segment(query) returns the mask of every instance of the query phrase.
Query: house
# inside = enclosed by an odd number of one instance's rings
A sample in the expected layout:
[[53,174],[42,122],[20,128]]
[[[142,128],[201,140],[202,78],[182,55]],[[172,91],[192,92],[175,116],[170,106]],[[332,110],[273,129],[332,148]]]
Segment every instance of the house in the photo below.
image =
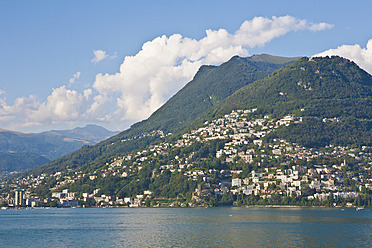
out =
[[40,200],[35,200],[31,202],[31,207],[43,207],[44,205],[44,201]]
[[236,179],[232,179],[232,187],[236,186],[239,187],[242,185],[242,180],[238,178],[234,178]]

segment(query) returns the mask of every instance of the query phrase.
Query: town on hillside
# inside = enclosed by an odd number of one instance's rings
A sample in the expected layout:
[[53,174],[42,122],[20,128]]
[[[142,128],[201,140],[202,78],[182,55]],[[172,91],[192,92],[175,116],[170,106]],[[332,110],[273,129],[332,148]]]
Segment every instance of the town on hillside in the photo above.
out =
[[[83,206],[88,207],[121,206],[138,207],[143,206],[152,207],[175,206],[179,207],[216,206],[282,205],[343,207],[372,206],[372,148],[367,146],[357,147],[343,147],[330,144],[323,148],[307,148],[272,135],[279,128],[301,123],[304,118],[292,115],[276,118],[266,115],[259,118],[255,114],[256,108],[247,110],[236,110],[220,118],[205,123],[199,128],[178,136],[166,135],[159,130],[141,136],[156,135],[162,137],[162,141],[135,152],[113,157],[109,161],[83,171],[79,167],[53,173],[3,180],[0,185],[1,189],[0,203],[3,208],[14,207],[74,207]],[[342,122],[339,117],[321,119],[324,122]],[[140,139],[141,135],[135,138]]]

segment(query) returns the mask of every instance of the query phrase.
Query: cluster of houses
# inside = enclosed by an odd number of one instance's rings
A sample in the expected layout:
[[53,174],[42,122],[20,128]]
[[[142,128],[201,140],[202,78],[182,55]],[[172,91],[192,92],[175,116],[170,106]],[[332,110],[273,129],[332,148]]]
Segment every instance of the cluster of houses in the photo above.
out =
[[[306,148],[282,139],[273,139],[268,142],[262,139],[268,134],[280,127],[302,122],[302,118],[289,115],[279,119],[274,119],[267,115],[260,118],[253,118],[256,109],[233,111],[221,118],[209,122],[205,122],[202,127],[184,134],[179,139],[172,142],[166,141],[150,146],[143,150],[117,157],[91,173],[84,173],[78,170],[68,169],[64,172],[57,172],[53,174],[44,174],[18,179],[12,182],[1,182],[1,188],[10,187],[14,192],[3,193],[0,197],[0,202],[15,206],[20,205],[34,206],[45,205],[49,201],[57,201],[60,206],[77,206],[79,202],[86,202],[93,201],[97,204],[108,205],[143,206],[146,199],[153,197],[152,192],[148,190],[142,194],[120,199],[113,196],[108,196],[100,193],[100,188],[90,192],[77,193],[68,191],[68,186],[85,177],[92,181],[109,176],[126,178],[138,172],[145,166],[153,162],[160,157],[167,158],[166,163],[153,170],[153,175],[160,174],[167,170],[173,173],[183,173],[188,179],[200,182],[194,193],[194,199],[228,193],[250,195],[258,195],[262,198],[269,198],[274,194],[301,196],[305,185],[317,192],[306,197],[309,199],[326,199],[332,191],[333,197],[346,198],[352,198],[358,196],[363,189],[372,189],[372,178],[371,174],[372,154],[367,152],[369,148],[352,149],[347,147],[336,147],[331,145],[322,150],[311,148]],[[220,159],[224,164],[233,165],[239,162],[255,165],[256,169],[244,174],[242,170],[231,170],[205,169],[198,167],[198,161],[193,157],[194,153],[172,156],[172,149],[177,148],[188,147],[196,143],[206,143],[214,140],[224,141],[224,147],[215,151],[215,158]],[[57,182],[49,189],[52,193],[50,200],[40,199],[31,194],[32,190],[45,184],[52,179]],[[311,168],[301,165],[301,161],[308,161],[325,156],[343,160],[340,164],[314,164]],[[22,187],[23,204],[15,204],[14,191]],[[357,163],[359,168],[357,172],[351,171],[346,160],[351,159]],[[354,188],[343,184],[345,178],[352,180]],[[216,175],[220,176],[223,180],[213,183],[211,179]],[[339,118],[322,119],[326,122],[339,122]],[[147,135],[161,135],[165,137],[164,133],[160,131],[155,131]],[[274,166],[274,162],[280,159],[280,163]],[[207,162],[209,158],[200,158]]]
[[310,188],[318,192],[307,196],[308,201],[316,198],[320,200],[328,199],[331,191],[334,198],[356,198],[363,187],[372,189],[372,179],[366,179],[364,184],[360,182],[356,191],[344,191],[348,189],[343,187],[342,183],[343,178],[340,178],[336,170],[328,170],[324,167],[318,167],[314,169],[309,169],[303,166],[292,166],[292,168],[284,170],[276,167],[264,168],[264,172],[258,172],[252,171],[249,177],[239,178],[240,170],[234,171],[230,171],[232,177],[231,181],[225,181],[218,184],[212,184],[208,183],[208,179],[202,184],[195,190],[197,196],[211,196],[214,194],[223,194],[227,192],[232,192],[233,194],[258,195],[262,198],[269,198],[274,194],[278,194],[288,196],[302,196],[302,187],[306,185]]

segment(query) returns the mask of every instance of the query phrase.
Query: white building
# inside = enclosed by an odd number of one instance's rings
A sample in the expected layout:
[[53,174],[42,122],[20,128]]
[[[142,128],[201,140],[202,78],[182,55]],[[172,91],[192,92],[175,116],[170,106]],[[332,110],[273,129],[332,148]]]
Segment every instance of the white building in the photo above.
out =
[[235,186],[240,187],[242,184],[242,180],[238,178],[234,178],[236,179],[232,179],[232,186],[234,187]]

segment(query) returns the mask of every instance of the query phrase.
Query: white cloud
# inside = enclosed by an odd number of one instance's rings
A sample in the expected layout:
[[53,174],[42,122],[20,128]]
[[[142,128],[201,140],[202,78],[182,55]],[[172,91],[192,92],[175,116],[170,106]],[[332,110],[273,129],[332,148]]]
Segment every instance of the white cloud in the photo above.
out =
[[16,99],[13,105],[8,105],[5,98],[0,100],[0,121],[5,121],[0,123],[1,125],[6,127],[12,130],[12,127],[16,127],[24,125],[27,121],[26,120],[32,111],[37,110],[40,105],[35,96],[32,95],[28,97],[20,97]]
[[70,85],[74,84],[75,80],[79,79],[81,74],[80,72],[76,72],[73,76],[73,77],[69,79],[69,81]]
[[262,46],[273,39],[284,35],[291,31],[296,31],[303,30],[307,29],[313,31],[319,31],[331,28],[333,27],[333,25],[324,23],[314,24],[315,23],[310,23],[306,20],[298,19],[294,17],[290,16],[275,17],[275,15],[272,19],[261,17],[256,17],[250,21],[246,21],[241,25],[240,29],[236,31],[233,40],[235,44],[238,44],[252,48],[258,46]]
[[369,73],[372,74],[372,39],[370,39],[367,43],[366,48],[362,48],[361,46],[357,44],[353,45],[342,45],[335,49],[330,49],[324,52],[314,55],[314,57],[323,56],[328,56],[337,55],[348,59],[353,61]]
[[109,55],[105,52],[107,51],[99,50],[94,50],[93,52],[95,57],[90,61],[95,64],[107,58],[114,59],[112,58],[116,58],[116,55]]
[[92,89],[88,89],[83,91],[85,92],[83,94],[86,100],[90,100],[89,99],[93,92],[92,93]]
[[[274,39],[293,31],[306,30],[317,31],[331,28],[332,25],[322,23],[316,24],[289,16],[268,18],[258,17],[243,23],[237,31],[230,33],[224,29],[214,30],[206,30],[206,36],[199,40],[185,37],[179,34],[174,34],[168,37],[164,35],[156,38],[143,44],[142,48],[135,56],[126,56],[117,73],[113,74],[97,74],[93,86],[80,93],[62,86],[52,91],[45,101],[40,101],[34,96],[17,98],[13,105],[8,105],[5,98],[0,100],[0,125],[10,128],[52,124],[68,123],[82,121],[93,123],[99,121],[118,123],[120,129],[124,128],[131,122],[142,120],[148,117],[175,93],[191,80],[201,65],[208,64],[221,64],[235,55],[248,56],[251,48],[262,46]],[[110,56],[104,50],[94,50],[94,57],[90,62],[97,63],[108,58],[113,58],[117,55]],[[69,81],[71,85],[81,76],[79,71]]]
[[73,121],[78,119],[80,115],[84,101],[84,97],[75,90],[68,90],[63,86],[53,90],[52,94],[48,96],[47,101],[41,104],[37,110],[33,111],[31,115],[28,118],[36,121],[43,122],[50,120],[57,121]]
[[[145,43],[140,51],[134,56],[126,56],[117,74],[98,74],[93,87],[100,94],[107,96],[119,93],[121,94],[115,98],[117,110],[114,114],[124,120],[140,120],[146,118],[189,81],[191,80],[200,66],[204,64],[219,64],[226,61],[235,55],[247,56],[250,48],[264,45],[273,39],[284,35],[291,31],[308,30],[317,31],[329,28],[333,25],[323,23],[315,24],[289,16],[268,18],[258,17],[244,22],[236,32],[232,34],[224,29],[206,31],[206,36],[199,40],[183,37],[179,34],[158,37]],[[96,102],[95,107],[101,104]]]
[[[53,89],[52,93],[47,98],[45,102],[38,101],[37,97],[32,95],[28,97],[20,97],[16,99],[13,105],[7,105],[4,99],[0,99],[0,124],[2,119],[13,120],[10,124],[12,129],[17,128],[29,127],[33,126],[53,124],[65,122],[75,122],[79,120],[86,106],[86,98],[74,90],[69,90],[64,86],[59,87],[61,88]],[[89,92],[86,92],[87,96],[89,97]]]
[[95,57],[91,60],[91,62],[96,63],[97,63],[108,57],[108,56],[105,51],[101,50],[94,50],[93,52]]
[[312,31],[321,31],[327,29],[331,29],[335,26],[332,24],[324,23],[323,21],[323,23],[313,24],[311,25],[309,29]]
[[0,95],[6,94],[6,92],[4,90],[0,89]]

